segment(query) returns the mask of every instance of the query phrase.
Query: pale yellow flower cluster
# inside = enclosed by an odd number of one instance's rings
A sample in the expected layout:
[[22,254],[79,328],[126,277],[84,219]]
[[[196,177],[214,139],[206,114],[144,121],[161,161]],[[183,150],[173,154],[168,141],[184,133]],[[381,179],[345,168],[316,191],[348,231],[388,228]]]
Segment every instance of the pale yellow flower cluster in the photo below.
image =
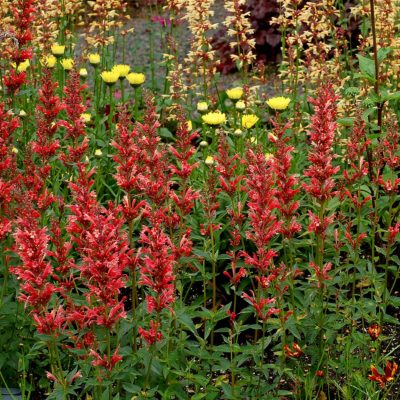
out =
[[[400,38],[399,34],[400,28],[400,1],[386,0],[384,1],[375,1],[375,19],[377,42],[378,50],[382,48],[389,48],[393,49],[383,62],[380,63],[380,82],[394,90],[399,90],[396,86],[400,72]],[[355,18],[370,18],[370,2],[354,6],[351,10],[351,15]],[[369,31],[365,38],[360,33],[360,45],[359,50],[368,54],[372,48],[373,44],[372,34]]]
[[164,10],[169,11],[171,20],[175,19],[180,16],[184,8],[186,1],[184,0],[165,0]]
[[88,32],[86,36],[86,40],[89,46],[96,47],[101,46],[106,46],[114,43],[115,37],[114,29],[120,29],[123,25],[123,19],[129,19],[129,16],[126,12],[126,3],[121,0],[98,0],[94,1],[87,1],[90,8],[88,15],[91,19]]
[[211,75],[215,73],[216,62],[214,55],[215,51],[212,50],[211,41],[211,36],[210,31],[216,28],[217,24],[212,24],[211,19],[215,12],[211,8],[216,0],[188,0],[186,3],[186,14],[184,18],[187,20],[189,29],[192,35],[191,49],[190,50],[185,61],[187,66],[185,72],[193,77],[201,76],[206,78],[206,82],[209,83]]
[[[66,20],[68,20],[70,25],[73,26],[78,23],[82,15],[85,6],[81,0],[65,0],[62,2],[58,0],[37,0],[35,3],[36,13],[36,17],[33,22],[33,42],[43,51],[47,52],[50,46],[56,39],[60,30],[59,23],[63,14]],[[66,40],[70,37],[67,31]]]
[[301,0],[278,0],[282,13],[271,21],[280,27],[281,31],[286,33],[286,41],[285,58],[282,65],[286,68],[281,68],[281,78],[291,89],[296,85],[308,83],[316,84],[322,80],[333,81],[338,88],[344,83],[341,79],[341,74],[344,64],[340,60],[342,49],[338,44],[337,33],[339,28],[333,22],[340,16],[333,0],[308,1],[300,8]]
[[239,61],[241,66],[247,70],[247,67],[252,64],[256,57],[252,50],[255,48],[255,40],[252,36],[255,30],[251,28],[251,23],[249,19],[250,12],[243,13],[243,7],[247,1],[243,0],[226,0],[224,3],[225,9],[229,12],[223,24],[228,28],[227,35],[232,38],[230,44],[231,48],[239,50],[239,54],[232,54],[231,57],[235,62]]

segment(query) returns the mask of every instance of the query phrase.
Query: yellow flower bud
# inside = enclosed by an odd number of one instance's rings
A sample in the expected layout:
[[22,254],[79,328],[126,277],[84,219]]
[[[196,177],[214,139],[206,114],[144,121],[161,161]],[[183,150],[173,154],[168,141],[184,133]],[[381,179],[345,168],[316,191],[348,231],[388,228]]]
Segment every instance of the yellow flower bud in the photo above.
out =
[[235,87],[237,88],[234,88],[226,90],[226,93],[229,99],[236,101],[240,99],[243,95],[243,89],[239,87]]
[[235,106],[235,107],[238,111],[242,111],[245,110],[246,107],[244,102],[242,101],[238,101]]
[[214,164],[214,160],[212,156],[207,156],[205,160],[205,164],[209,166],[213,165]]
[[64,54],[65,50],[65,46],[63,45],[59,45],[58,43],[54,43],[51,47],[51,52],[52,50],[53,55],[58,56],[62,56]]
[[85,68],[81,68],[79,71],[79,75],[82,77],[87,77],[88,73],[87,69]]
[[88,55],[88,59],[90,64],[94,65],[94,66],[99,64],[101,60],[100,55],[96,53],[93,53]]
[[87,123],[91,121],[91,114],[87,113],[83,113],[82,115],[81,113],[81,117],[84,122]]
[[197,103],[197,111],[201,112],[205,112],[208,111],[208,104],[205,102],[201,102]]

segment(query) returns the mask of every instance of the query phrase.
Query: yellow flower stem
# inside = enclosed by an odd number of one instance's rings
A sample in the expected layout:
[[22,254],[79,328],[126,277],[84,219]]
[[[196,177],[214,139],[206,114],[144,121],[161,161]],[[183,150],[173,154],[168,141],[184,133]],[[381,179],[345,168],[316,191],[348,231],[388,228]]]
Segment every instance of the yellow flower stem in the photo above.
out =
[[113,132],[113,130],[112,122],[114,111],[114,106],[113,89],[113,85],[110,85],[109,88],[110,95],[109,100],[109,116],[108,120],[109,124],[109,129],[111,136]]
[[134,113],[135,123],[138,119],[139,115],[139,88],[134,86]]
[[124,103],[124,80],[120,79],[120,83],[121,97],[121,102]]

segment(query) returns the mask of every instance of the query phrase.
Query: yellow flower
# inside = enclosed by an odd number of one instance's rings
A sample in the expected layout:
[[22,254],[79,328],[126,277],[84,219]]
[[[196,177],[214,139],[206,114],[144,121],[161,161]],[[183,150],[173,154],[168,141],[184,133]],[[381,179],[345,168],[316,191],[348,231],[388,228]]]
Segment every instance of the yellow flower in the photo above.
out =
[[103,154],[101,150],[102,149],[96,149],[95,152],[95,156],[99,157],[103,155]]
[[20,72],[25,72],[28,68],[30,66],[30,62],[29,59],[26,59],[26,60],[19,64],[17,68],[17,71]]
[[265,160],[267,161],[271,159],[272,157],[273,159],[273,154],[269,153],[266,153],[265,156]]
[[197,105],[197,111],[201,112],[205,112],[208,111],[208,104],[205,102],[199,102]]
[[242,130],[238,129],[237,128],[234,132],[234,135],[239,137],[243,134]]
[[91,121],[91,114],[87,113],[83,113],[82,115],[81,113],[81,117],[84,122],[87,123]]
[[21,117],[25,117],[27,115],[25,111],[22,109],[21,109],[19,113],[20,118]]
[[130,85],[134,86],[138,86],[142,85],[145,81],[145,75],[142,73],[135,73],[131,72],[133,73],[129,73],[126,77]]
[[226,90],[226,93],[229,99],[234,100],[238,100],[242,97],[243,93],[243,89],[239,87],[235,87],[237,88],[234,88]]
[[14,154],[18,154],[19,151],[18,150],[16,147],[12,147],[12,150],[11,150]]
[[202,116],[202,119],[206,124],[211,125],[218,125],[222,124],[226,122],[226,116],[225,114],[218,111],[216,112],[211,112],[206,114]]
[[97,65],[99,64],[101,59],[100,60],[100,55],[96,53],[91,53],[93,54],[89,54],[88,57],[89,63],[93,65]]
[[290,98],[279,96],[281,97],[275,97],[271,98],[266,102],[269,107],[275,110],[285,110],[288,106],[291,100],[290,99]]
[[192,122],[193,121],[189,120],[187,121],[186,122],[188,131],[192,131],[193,127]]
[[251,143],[256,145],[258,144],[258,140],[257,139],[255,136],[251,136],[253,137],[250,137],[250,141]]
[[258,121],[259,119],[256,115],[252,114],[246,114],[242,116],[242,127],[248,129],[252,128]]
[[208,146],[208,142],[203,140],[204,141],[202,141],[199,143],[200,147],[207,147]]
[[239,111],[243,111],[246,107],[244,102],[242,101],[238,101],[235,106],[235,108]]
[[73,69],[74,65],[74,60],[70,58],[66,58],[61,60],[61,64],[64,69],[64,70],[69,71]]
[[65,46],[63,45],[59,45],[58,43],[54,43],[51,47],[51,52],[52,50],[53,55],[58,56],[60,56],[64,54],[65,50]]
[[209,166],[213,165],[214,164],[214,160],[212,156],[207,156],[205,160],[205,164]]
[[130,66],[129,65],[119,64],[114,66],[113,65],[112,71],[114,71],[118,73],[119,74],[119,78],[124,78],[128,75],[130,70]]
[[41,61],[42,65],[48,68],[54,68],[55,65],[57,60],[55,56],[51,54],[52,55],[45,56]]
[[101,73],[101,77],[106,84],[111,85],[115,84],[118,80],[119,79],[119,75],[118,72],[114,71],[104,71]]
[[82,77],[87,77],[88,73],[87,69],[85,68],[81,68],[79,71],[79,75]]

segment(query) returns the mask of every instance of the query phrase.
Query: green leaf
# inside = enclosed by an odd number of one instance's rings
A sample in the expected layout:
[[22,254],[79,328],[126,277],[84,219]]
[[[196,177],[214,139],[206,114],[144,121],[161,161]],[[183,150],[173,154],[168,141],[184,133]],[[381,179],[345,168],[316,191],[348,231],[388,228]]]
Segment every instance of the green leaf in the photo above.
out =
[[347,117],[345,118],[341,118],[337,120],[338,124],[348,127],[349,127],[353,126],[355,118],[353,117]]
[[165,398],[171,399],[175,398],[172,396],[176,396],[179,399],[186,399],[187,397],[185,392],[180,383],[173,383],[171,384],[170,384],[167,390],[164,394]]
[[382,100],[386,101],[395,100],[399,100],[400,98],[400,91],[396,91],[398,92],[390,93],[386,94],[382,96]]
[[392,52],[392,48],[388,47],[383,47],[379,49],[377,53],[378,62],[380,63],[387,58],[388,55]]
[[361,72],[373,78],[375,78],[375,69],[374,60],[370,58],[365,57],[359,54],[358,53],[357,57],[359,61],[359,65]]
[[159,131],[159,136],[163,137],[164,138],[170,139],[174,139],[174,137],[170,131],[170,130],[164,127],[161,127]]
[[135,385],[131,383],[124,383],[123,385],[123,389],[127,392],[132,394],[139,393],[141,389],[140,386]]
[[197,335],[197,331],[193,322],[189,315],[186,314],[184,310],[180,310],[176,313],[177,321],[180,323],[184,326],[191,332],[196,335]]

